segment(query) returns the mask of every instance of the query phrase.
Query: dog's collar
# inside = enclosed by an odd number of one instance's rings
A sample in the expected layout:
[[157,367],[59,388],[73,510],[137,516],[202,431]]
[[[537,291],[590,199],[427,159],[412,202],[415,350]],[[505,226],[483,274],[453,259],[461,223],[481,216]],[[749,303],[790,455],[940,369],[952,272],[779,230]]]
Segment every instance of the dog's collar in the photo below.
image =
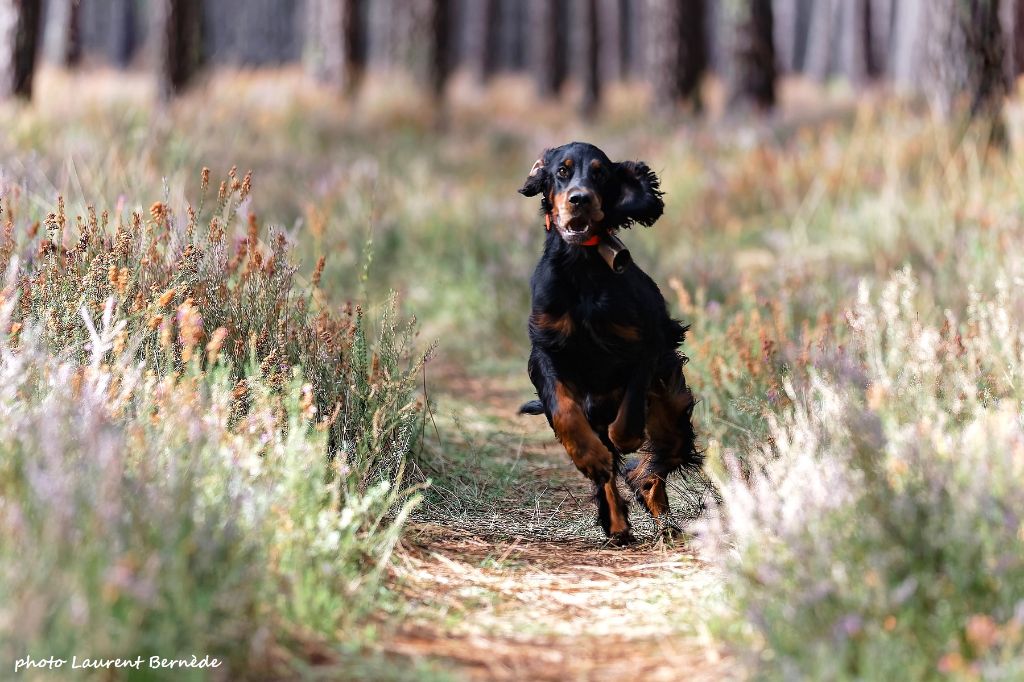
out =
[[[580,245],[585,246],[597,246],[600,242],[599,236],[595,235],[589,239],[585,241],[580,243]],[[551,231],[551,217],[549,213],[545,214],[546,231]]]

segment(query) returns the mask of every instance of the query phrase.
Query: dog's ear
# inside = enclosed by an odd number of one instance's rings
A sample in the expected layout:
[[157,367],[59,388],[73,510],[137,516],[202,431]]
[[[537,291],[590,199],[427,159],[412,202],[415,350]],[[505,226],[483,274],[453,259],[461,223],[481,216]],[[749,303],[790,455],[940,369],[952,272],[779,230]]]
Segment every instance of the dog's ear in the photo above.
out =
[[615,207],[615,213],[627,224],[633,222],[649,227],[662,215],[664,207],[663,194],[659,187],[660,182],[656,174],[645,163],[638,161],[625,161],[616,164],[616,172],[620,185],[620,197]]
[[546,168],[547,160],[547,149],[542,154],[535,162],[529,174],[519,192],[526,197],[532,197],[546,190],[550,181],[550,176]]

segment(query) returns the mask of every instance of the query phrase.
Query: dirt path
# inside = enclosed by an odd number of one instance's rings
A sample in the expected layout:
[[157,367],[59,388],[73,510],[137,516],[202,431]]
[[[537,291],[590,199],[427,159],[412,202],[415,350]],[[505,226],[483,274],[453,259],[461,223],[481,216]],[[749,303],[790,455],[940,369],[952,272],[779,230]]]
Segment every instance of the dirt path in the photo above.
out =
[[717,576],[695,556],[684,540],[669,544],[653,540],[653,526],[634,509],[632,517],[639,536],[648,540],[627,549],[607,548],[597,528],[586,482],[573,469],[542,418],[515,417],[515,409],[529,390],[515,379],[509,381],[456,378],[442,395],[433,395],[440,434],[460,434],[437,445],[436,464],[431,466],[432,490],[399,555],[394,575],[410,606],[398,631],[383,644],[386,651],[431,661],[458,679],[555,680],[605,680],[618,679],[671,680],[734,679],[730,662],[708,632],[706,622],[721,585]]

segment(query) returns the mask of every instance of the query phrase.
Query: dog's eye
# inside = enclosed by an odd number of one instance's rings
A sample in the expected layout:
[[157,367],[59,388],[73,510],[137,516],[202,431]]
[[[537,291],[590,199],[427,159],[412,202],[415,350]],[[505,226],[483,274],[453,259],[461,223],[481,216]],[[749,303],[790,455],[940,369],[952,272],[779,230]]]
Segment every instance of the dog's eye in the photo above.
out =
[[568,167],[564,166],[560,166],[557,171],[557,176],[562,179],[565,179],[569,177],[569,171]]
[[599,181],[603,181],[607,177],[607,173],[606,169],[602,166],[598,166],[592,171],[592,175],[595,180]]

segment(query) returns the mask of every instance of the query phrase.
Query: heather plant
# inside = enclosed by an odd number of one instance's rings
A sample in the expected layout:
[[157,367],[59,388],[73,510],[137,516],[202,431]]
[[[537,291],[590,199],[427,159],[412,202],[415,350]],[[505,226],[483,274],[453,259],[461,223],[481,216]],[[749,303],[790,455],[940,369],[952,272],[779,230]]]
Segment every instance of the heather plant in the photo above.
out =
[[946,674],[962,678],[1015,679],[1024,672],[1024,486],[1024,421],[1022,417],[1022,305],[1009,279],[1003,278],[991,298],[975,292],[963,318],[939,309],[920,292],[908,270],[890,279],[875,302],[865,285],[847,317],[849,342],[842,352],[819,358],[806,379],[786,382],[790,406],[769,418],[769,441],[746,455],[750,473],[741,472],[733,457],[725,457],[732,476],[722,476],[723,508],[709,524],[714,556],[730,572],[730,602],[745,624],[732,626],[759,674],[772,679],[922,679]]
[[[263,247],[252,215],[244,221],[246,232],[229,247],[231,230],[250,183],[249,177],[226,181],[213,213],[199,230],[200,211],[187,210],[181,220],[163,201],[123,219],[90,213],[71,227],[61,201],[38,228],[19,213],[14,194],[3,197],[3,260],[9,276],[0,298],[0,533],[0,651],[6,662],[29,656],[114,658],[216,656],[226,663],[218,674],[234,679],[283,674],[316,647],[322,660],[368,641],[367,618],[383,604],[382,578],[406,517],[418,498],[404,479],[405,462],[419,434],[420,412],[414,393],[419,366],[411,352],[412,327],[399,321],[394,299],[384,309],[372,335],[360,307],[347,306],[334,315],[314,280],[301,289],[283,237]],[[205,679],[211,671],[193,671],[195,679]]]

